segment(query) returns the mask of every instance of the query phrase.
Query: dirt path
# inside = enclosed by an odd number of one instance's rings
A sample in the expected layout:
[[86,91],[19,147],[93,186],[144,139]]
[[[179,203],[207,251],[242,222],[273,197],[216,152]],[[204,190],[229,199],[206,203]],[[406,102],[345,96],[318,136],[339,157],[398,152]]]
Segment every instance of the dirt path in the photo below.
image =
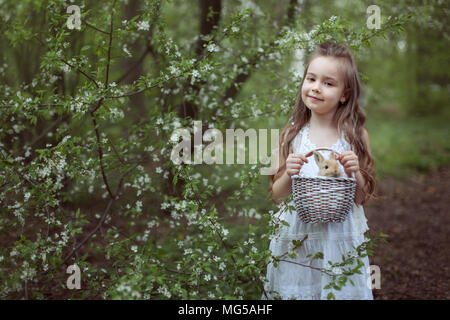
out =
[[389,234],[388,243],[381,244],[375,250],[371,263],[379,266],[381,270],[381,290],[374,290],[374,299],[450,299],[450,251],[449,247],[450,221],[449,211],[450,205],[449,189],[450,185],[450,166],[433,174],[413,176],[404,181],[389,179],[380,182],[377,193],[383,198],[379,200],[372,200],[365,208],[371,235],[381,232]]

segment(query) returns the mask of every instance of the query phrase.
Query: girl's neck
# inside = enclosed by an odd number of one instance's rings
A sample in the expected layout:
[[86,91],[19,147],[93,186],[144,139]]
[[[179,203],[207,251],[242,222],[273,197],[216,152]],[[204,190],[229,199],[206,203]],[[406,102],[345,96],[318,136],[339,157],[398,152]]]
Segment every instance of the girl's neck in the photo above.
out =
[[333,117],[332,113],[331,115],[318,116],[313,113],[312,112],[309,122],[310,129],[317,129],[321,131],[324,130],[328,130],[332,131],[337,130],[337,126],[333,123]]

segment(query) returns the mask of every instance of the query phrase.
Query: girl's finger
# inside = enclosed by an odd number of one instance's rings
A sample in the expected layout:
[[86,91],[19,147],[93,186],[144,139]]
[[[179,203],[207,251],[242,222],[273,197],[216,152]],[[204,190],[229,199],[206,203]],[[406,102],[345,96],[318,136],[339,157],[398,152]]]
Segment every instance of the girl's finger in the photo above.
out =
[[345,162],[344,167],[350,167],[356,165],[356,162],[351,160],[349,160]]
[[356,168],[349,168],[346,170],[345,171],[350,177],[352,173],[355,173],[355,175],[357,171]]
[[353,156],[349,155],[346,156],[341,159],[341,163],[343,163],[343,164],[349,161],[353,161],[351,160],[355,161],[356,160]]

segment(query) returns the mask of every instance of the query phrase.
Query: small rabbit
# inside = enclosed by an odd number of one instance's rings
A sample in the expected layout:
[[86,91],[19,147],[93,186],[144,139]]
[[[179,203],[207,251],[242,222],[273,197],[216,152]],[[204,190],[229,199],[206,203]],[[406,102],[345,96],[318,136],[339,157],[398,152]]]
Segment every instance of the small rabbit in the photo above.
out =
[[337,177],[342,177],[342,171],[335,157],[335,154],[332,150],[330,153],[329,159],[325,160],[323,156],[318,152],[317,151],[313,151],[315,161],[319,169],[318,175],[320,176]]

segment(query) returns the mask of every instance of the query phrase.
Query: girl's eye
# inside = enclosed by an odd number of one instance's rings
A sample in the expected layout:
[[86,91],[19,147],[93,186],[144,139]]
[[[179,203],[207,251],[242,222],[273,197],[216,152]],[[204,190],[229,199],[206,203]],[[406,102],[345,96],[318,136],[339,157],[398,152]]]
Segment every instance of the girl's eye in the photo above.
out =
[[[332,86],[332,83],[326,82],[324,83],[330,86]],[[314,78],[307,78],[307,80],[312,81],[314,81]]]

